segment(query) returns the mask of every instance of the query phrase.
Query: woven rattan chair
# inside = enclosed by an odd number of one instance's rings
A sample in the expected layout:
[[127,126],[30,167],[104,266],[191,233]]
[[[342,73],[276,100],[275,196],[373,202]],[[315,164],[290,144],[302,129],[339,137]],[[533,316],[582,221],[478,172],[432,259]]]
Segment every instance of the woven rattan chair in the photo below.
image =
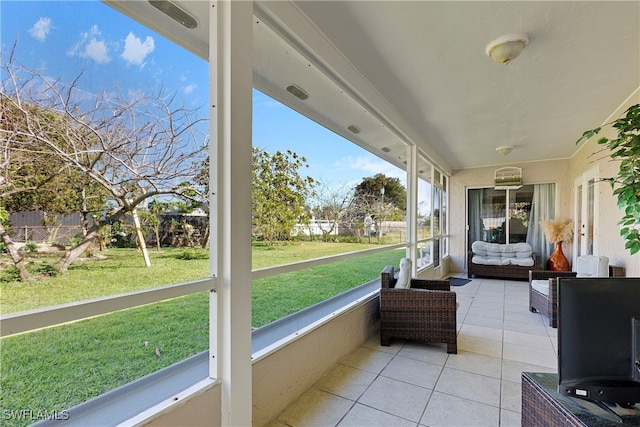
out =
[[[557,296],[557,277],[575,277],[577,272],[564,272],[545,270],[529,270],[529,308],[531,312],[538,312],[549,318],[549,325],[554,328],[557,328],[558,309]],[[538,291],[531,285],[534,280],[549,280],[549,290],[548,295]]]
[[[574,272],[561,272],[545,270],[531,270],[529,273],[529,304],[531,313],[537,311],[549,318],[549,325],[557,329],[558,310],[557,287],[557,279],[560,277],[590,277],[594,276],[599,277],[624,277],[625,273],[624,268],[608,265],[608,258],[604,257],[588,256],[578,257],[578,262],[576,267],[578,271]],[[533,280],[548,280],[549,284],[548,295],[535,289],[533,285]],[[588,261],[585,263],[581,263],[581,258]]]
[[380,333],[381,345],[388,346],[391,338],[398,338],[424,342],[446,343],[448,353],[457,353],[456,317],[457,305],[455,292],[450,291],[450,284],[448,280],[433,280],[411,279],[410,289],[394,289],[396,281],[393,266],[386,266],[381,274],[380,307]]

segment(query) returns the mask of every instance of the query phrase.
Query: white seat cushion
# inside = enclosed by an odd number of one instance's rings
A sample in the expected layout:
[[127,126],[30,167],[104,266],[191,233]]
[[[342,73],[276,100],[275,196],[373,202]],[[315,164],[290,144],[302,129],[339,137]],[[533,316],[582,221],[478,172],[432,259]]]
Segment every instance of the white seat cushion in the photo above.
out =
[[410,287],[411,259],[407,258],[402,258],[400,261],[400,269],[398,279],[395,285],[395,288],[402,289],[406,289]]
[[543,280],[532,280],[531,283],[531,287],[538,292],[547,296],[549,296],[549,281],[550,280],[547,279]]
[[473,254],[471,262],[475,264],[504,266],[507,265],[513,265],[529,267],[534,265],[531,246],[527,243],[522,242],[513,244],[506,244],[490,243],[482,241],[476,241],[472,243],[472,250]]
[[576,269],[577,277],[609,277],[609,260],[606,256],[584,255],[577,258]]

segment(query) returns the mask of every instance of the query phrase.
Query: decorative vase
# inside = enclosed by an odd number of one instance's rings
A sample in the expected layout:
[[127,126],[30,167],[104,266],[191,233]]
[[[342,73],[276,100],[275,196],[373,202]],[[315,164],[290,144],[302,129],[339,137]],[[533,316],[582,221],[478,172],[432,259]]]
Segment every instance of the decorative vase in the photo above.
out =
[[568,259],[565,256],[562,250],[562,241],[556,242],[555,250],[550,256],[547,262],[547,269],[553,271],[570,271],[570,267]]

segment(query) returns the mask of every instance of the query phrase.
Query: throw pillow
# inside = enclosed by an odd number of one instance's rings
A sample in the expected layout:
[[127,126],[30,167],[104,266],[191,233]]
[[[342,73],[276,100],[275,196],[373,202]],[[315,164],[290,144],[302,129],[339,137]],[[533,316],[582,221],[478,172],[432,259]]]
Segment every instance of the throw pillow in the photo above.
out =
[[406,289],[410,287],[411,262],[411,259],[407,258],[402,258],[400,261],[400,270],[397,282],[396,283],[395,288],[402,289]]

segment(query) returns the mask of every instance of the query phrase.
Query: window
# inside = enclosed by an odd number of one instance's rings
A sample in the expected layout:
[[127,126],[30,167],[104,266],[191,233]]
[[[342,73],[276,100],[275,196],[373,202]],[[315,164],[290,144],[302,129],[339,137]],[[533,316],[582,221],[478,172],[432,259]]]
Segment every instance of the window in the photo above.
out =
[[492,188],[468,189],[468,250],[472,243],[477,240],[497,243],[509,243],[528,242],[532,247],[533,251],[541,255],[542,259],[548,258],[551,246],[545,239],[543,231],[539,225],[539,221],[555,217],[555,184],[543,184],[525,185],[518,189],[497,190]]
[[497,190],[490,188],[469,190],[469,218],[470,230],[469,245],[476,240],[497,243],[514,243],[527,241],[527,230],[529,226],[529,218],[532,204],[533,186],[525,185],[519,189],[509,190]]
[[418,212],[417,217],[418,229],[417,266],[419,270],[428,266],[438,267],[442,258],[448,255],[447,196],[447,178],[440,170],[436,169],[425,159],[419,157],[418,192]]
[[[280,235],[279,241],[269,242],[261,232],[262,228],[260,222],[254,222],[253,260],[254,278],[252,285],[253,327],[259,328],[368,282],[378,278],[382,267],[390,264],[399,265],[399,259],[405,256],[406,228],[404,210],[406,203],[406,173],[259,91],[253,90],[254,117],[253,148],[272,155],[279,152],[289,159],[273,159],[279,170],[291,167],[299,159],[303,160],[296,172],[300,182],[311,176],[313,184],[305,201],[305,212],[298,217],[295,226]],[[276,203],[297,190],[294,185],[279,185],[286,177],[273,178],[273,186],[268,190],[261,188],[261,194],[254,198],[254,212],[264,209],[257,203],[272,203],[262,197],[264,193],[273,192]],[[339,257],[334,261],[316,261],[325,257]],[[272,215],[274,207],[268,207],[268,216]],[[268,176],[265,171],[258,176]],[[254,213],[254,221],[259,217]]]
[[[208,63],[101,2],[2,2],[2,59],[3,109],[8,99],[40,125],[40,137],[52,136],[41,151],[56,144],[66,149],[76,143],[75,159],[117,190],[108,193],[70,163],[65,168],[57,156],[36,157],[39,150],[31,150],[29,159],[45,177],[57,177],[44,195],[23,192],[23,198],[1,201],[17,227],[9,231],[27,260],[32,280],[17,282],[8,254],[0,252],[0,305],[3,316],[27,310],[45,310],[46,320],[84,317],[79,301],[101,298],[91,306],[101,315],[75,322],[2,338],[1,353],[2,409],[13,415],[6,425],[26,425],[38,420],[18,413],[27,409],[37,414],[63,410],[206,350],[209,346],[208,290],[210,286],[208,251],[199,247],[207,232],[208,220],[201,207],[175,197],[150,197],[136,207],[147,245],[149,268],[136,241],[133,212],[118,216],[124,201],[117,198],[126,189],[133,200],[152,187],[165,189],[186,184],[199,172],[208,133]],[[58,274],[57,261],[83,239],[82,220],[88,222],[83,232],[96,233],[95,245],[68,265],[66,274]],[[162,248],[157,250],[150,214],[159,220]],[[176,121],[170,124],[179,136],[162,127],[171,115]],[[115,163],[129,156],[135,160],[122,169]],[[20,323],[38,325],[35,314]],[[6,142],[13,147],[25,142],[17,138]],[[48,315],[58,304],[68,304],[53,315]],[[168,206],[153,214],[154,203]],[[164,178],[150,169],[167,171]],[[124,294],[116,300],[106,298]],[[82,132],[89,127],[96,132]]]

